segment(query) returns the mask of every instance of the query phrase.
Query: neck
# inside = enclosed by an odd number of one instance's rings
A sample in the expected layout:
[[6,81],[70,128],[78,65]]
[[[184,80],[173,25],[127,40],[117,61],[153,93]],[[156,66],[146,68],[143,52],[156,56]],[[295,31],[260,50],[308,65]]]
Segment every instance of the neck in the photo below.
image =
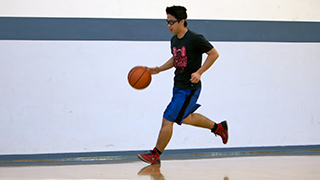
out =
[[187,33],[188,29],[189,28],[184,27],[183,29],[176,34],[179,39],[183,38],[186,33]]

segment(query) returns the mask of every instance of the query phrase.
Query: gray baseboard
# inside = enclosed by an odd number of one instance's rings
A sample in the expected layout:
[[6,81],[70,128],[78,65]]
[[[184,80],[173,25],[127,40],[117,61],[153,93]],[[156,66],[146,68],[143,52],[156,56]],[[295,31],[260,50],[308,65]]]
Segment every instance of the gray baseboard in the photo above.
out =
[[[138,153],[143,153],[143,151],[109,151],[107,152],[97,152],[75,153],[67,153],[45,154],[12,155],[0,155],[0,166],[19,166],[52,165],[98,164],[115,163],[125,163],[139,161],[137,157],[136,157]],[[287,156],[292,155],[296,156],[307,155],[320,155],[320,145],[305,145],[303,146],[278,146],[256,147],[247,147],[225,148],[192,149],[187,149],[167,150],[161,155],[161,160],[188,159],[222,158],[227,157],[236,157],[259,156]]]

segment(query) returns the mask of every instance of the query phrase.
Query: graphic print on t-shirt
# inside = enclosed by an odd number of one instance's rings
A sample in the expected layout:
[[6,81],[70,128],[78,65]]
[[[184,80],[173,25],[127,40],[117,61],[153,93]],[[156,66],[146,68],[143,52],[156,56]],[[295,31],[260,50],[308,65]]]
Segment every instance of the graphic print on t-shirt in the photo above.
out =
[[187,66],[187,62],[186,49],[184,45],[181,49],[177,49],[176,47],[173,47],[174,63],[174,67],[177,68],[182,68],[181,72],[179,73],[181,73],[185,70],[183,69]]

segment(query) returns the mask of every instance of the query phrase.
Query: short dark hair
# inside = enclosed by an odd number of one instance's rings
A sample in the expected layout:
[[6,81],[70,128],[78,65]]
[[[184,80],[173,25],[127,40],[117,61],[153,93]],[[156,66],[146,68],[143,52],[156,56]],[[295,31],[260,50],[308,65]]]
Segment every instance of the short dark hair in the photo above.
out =
[[166,9],[166,13],[171,15],[175,17],[179,22],[184,19],[185,21],[184,26],[187,27],[187,21],[186,23],[187,16],[187,12],[186,14],[187,9],[185,7],[181,6],[170,6],[172,7],[167,7]]

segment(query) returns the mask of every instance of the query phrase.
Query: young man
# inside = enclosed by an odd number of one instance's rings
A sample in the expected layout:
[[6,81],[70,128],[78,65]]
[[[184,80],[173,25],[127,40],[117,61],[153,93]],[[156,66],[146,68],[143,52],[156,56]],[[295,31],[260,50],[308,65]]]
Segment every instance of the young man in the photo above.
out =
[[[166,7],[167,19],[166,21],[169,29],[174,35],[171,39],[171,52],[173,55],[169,60],[160,67],[148,68],[151,74],[156,74],[174,67],[176,68],[175,72],[173,92],[173,96],[163,115],[162,125],[155,148],[150,153],[144,154],[138,154],[138,158],[145,162],[153,164],[160,164],[160,156],[169,142],[172,136],[173,124],[177,123],[178,125],[185,124],[191,125],[208,129],[213,133],[220,136],[224,144],[226,144],[228,140],[228,128],[226,120],[218,124],[214,122],[202,115],[194,112],[200,105],[196,103],[201,91],[201,75],[212,66],[219,55],[213,46],[202,36],[188,29],[186,20],[187,18],[186,8],[181,6]],[[202,64],[202,55],[204,52],[208,55],[203,65]]]

